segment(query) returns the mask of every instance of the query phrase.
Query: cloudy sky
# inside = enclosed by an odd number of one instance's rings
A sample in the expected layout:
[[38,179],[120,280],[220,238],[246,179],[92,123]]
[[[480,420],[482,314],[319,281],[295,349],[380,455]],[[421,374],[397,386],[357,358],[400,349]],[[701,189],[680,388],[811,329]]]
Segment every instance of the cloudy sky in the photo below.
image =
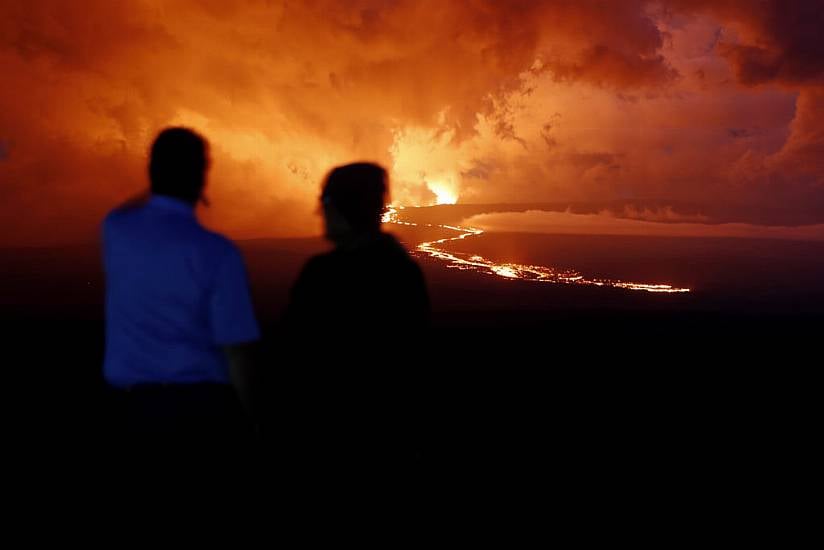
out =
[[353,160],[375,160],[390,168],[394,201],[402,204],[638,201],[631,213],[646,212],[645,201],[674,205],[649,213],[654,222],[664,213],[677,221],[680,205],[691,205],[684,221],[785,225],[824,224],[824,0],[508,0],[318,0],[314,1],[132,0],[31,0],[0,4],[0,215],[3,246],[92,241],[105,211],[146,187],[146,152],[157,131],[170,124],[190,125],[210,139],[213,163],[208,192],[214,205],[202,214],[209,224],[235,237],[308,235],[318,233],[316,206],[319,184],[330,166]]

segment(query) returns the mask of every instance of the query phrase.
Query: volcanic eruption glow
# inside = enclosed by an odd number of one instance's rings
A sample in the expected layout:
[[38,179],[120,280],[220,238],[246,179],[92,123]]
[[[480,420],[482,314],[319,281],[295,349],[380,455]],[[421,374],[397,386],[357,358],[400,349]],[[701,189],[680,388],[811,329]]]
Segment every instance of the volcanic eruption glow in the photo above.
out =
[[449,204],[456,204],[458,200],[458,196],[456,192],[447,185],[438,181],[427,182],[427,186],[436,196],[436,205]]

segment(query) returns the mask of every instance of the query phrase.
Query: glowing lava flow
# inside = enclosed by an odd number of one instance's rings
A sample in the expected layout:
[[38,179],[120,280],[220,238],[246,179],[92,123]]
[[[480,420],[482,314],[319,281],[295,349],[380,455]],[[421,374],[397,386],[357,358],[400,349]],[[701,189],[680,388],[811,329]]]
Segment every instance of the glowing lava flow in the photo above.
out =
[[[690,292],[690,288],[680,288],[664,284],[646,284],[607,279],[589,279],[574,270],[565,270],[542,266],[507,263],[496,263],[481,256],[454,252],[447,252],[438,246],[445,243],[483,234],[483,229],[445,225],[426,224],[426,226],[450,230],[459,233],[455,236],[417,244],[416,250],[446,263],[448,267],[463,270],[470,270],[506,278],[548,283],[586,285],[619,288],[657,293],[681,293]],[[411,226],[418,226],[418,224],[399,220],[397,208],[389,207],[383,217],[384,223]]]

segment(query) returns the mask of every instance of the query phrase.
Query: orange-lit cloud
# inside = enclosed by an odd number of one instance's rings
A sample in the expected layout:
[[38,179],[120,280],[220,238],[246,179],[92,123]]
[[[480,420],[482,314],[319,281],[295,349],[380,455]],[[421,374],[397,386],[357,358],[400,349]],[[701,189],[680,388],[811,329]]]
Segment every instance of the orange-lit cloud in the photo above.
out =
[[[667,0],[662,2],[571,0],[497,2],[492,0],[305,1],[133,0],[128,2],[34,0],[0,5],[0,178],[3,245],[91,240],[106,209],[145,187],[145,154],[154,135],[167,124],[189,124],[211,139],[213,160],[209,193],[214,206],[204,215],[209,222],[236,237],[317,233],[316,204],[319,183],[331,165],[354,160],[376,160],[390,168],[395,202],[411,204],[631,199],[687,200],[744,222],[800,223],[824,222],[822,110],[821,13],[817,2]],[[760,214],[779,203],[784,212],[765,221]]]

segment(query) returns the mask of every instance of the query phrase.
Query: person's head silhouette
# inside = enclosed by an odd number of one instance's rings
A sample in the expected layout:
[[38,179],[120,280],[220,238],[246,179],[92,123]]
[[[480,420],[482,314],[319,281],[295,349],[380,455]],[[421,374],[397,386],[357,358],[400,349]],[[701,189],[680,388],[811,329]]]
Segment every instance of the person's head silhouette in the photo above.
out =
[[193,205],[203,198],[203,194],[208,166],[208,144],[204,138],[192,130],[180,127],[174,127],[163,130],[152,145],[149,172],[152,193],[177,198]]
[[354,163],[334,168],[325,179],[321,197],[327,238],[339,244],[351,239],[380,232],[381,220],[384,209],[387,192],[387,173],[381,166],[370,163]]

